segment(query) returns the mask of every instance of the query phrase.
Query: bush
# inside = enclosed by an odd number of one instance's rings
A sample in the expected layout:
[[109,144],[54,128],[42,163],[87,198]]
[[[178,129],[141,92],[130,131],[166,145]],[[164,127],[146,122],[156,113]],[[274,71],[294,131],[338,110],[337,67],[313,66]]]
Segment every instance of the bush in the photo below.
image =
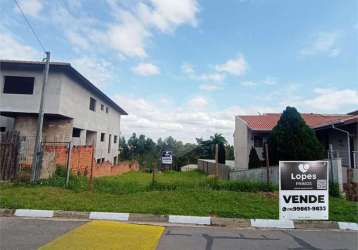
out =
[[225,147],[223,143],[219,143],[221,144],[218,144],[218,163],[225,164],[226,160],[225,162],[226,159],[225,158]]
[[271,164],[277,164],[281,160],[318,160],[324,158],[324,150],[312,129],[308,127],[303,119],[296,109],[292,107],[287,107],[285,111],[282,114],[277,124],[273,129],[269,139],[269,159]]
[[330,183],[329,186],[329,192],[330,196],[331,196],[339,198],[341,196],[340,194],[339,187],[338,183]]
[[[65,187],[66,182],[67,170],[66,168],[62,167],[57,167],[54,175],[50,178],[46,180],[41,180],[40,179],[39,184],[44,185],[60,187]],[[88,182],[87,177],[83,176],[76,176],[71,173],[73,172],[70,172],[68,187],[67,188],[78,192],[79,191],[83,191],[88,189]]]
[[250,169],[255,168],[259,168],[261,166],[261,162],[256,151],[254,147],[252,147],[250,151],[249,158],[249,164],[248,168]]

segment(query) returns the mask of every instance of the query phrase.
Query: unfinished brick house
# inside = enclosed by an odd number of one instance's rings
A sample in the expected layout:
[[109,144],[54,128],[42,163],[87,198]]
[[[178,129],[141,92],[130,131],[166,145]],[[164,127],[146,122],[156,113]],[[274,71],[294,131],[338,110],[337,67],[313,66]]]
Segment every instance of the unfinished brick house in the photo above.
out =
[[[45,114],[43,132],[43,141],[71,142],[75,145],[93,145],[95,149],[94,159],[99,163],[106,161],[116,164],[118,160],[118,141],[120,134],[121,115],[128,115],[125,111],[68,63],[54,63],[50,63],[49,77],[44,96],[44,108]],[[0,122],[1,132],[16,129],[25,140],[34,141],[36,133],[37,115],[39,111],[40,98],[43,81],[44,62],[34,61],[23,61],[1,60],[0,65]]]

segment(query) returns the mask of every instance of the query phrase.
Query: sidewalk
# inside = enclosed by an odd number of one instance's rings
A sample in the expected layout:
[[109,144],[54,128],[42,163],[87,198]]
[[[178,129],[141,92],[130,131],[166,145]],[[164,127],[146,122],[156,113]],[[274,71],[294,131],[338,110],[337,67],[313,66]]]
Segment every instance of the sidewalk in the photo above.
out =
[[0,216],[32,217],[41,218],[62,218],[73,219],[106,220],[145,223],[157,223],[180,224],[207,225],[237,228],[260,228],[283,229],[330,229],[351,230],[358,231],[358,223],[327,221],[299,221],[283,220],[261,219],[248,219],[230,218],[208,217],[193,216],[173,215],[157,215],[147,214],[125,213],[99,212],[88,212],[66,211],[43,210],[21,209],[12,210],[10,209],[0,209]]

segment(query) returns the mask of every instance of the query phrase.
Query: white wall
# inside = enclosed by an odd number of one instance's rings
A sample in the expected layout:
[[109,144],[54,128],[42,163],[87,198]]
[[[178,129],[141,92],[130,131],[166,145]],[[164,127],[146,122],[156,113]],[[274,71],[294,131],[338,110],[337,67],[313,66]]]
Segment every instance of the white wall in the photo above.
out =
[[[39,113],[40,95],[43,82],[43,72],[29,71],[7,70],[1,69],[0,74],[0,111],[5,112]],[[4,80],[6,75],[15,76],[22,76],[35,77],[34,86],[34,91],[32,95],[18,94],[3,94]],[[60,101],[59,97],[61,89],[61,74],[57,73],[50,73],[49,78],[48,84],[46,87],[46,95],[44,105],[44,109],[46,113],[58,113],[59,105]]]
[[5,132],[13,129],[14,127],[14,119],[9,117],[1,116],[0,114],[0,127],[5,127]]
[[[50,72],[48,83],[46,87],[44,109],[46,113],[57,114],[73,118],[73,127],[79,128],[84,130],[84,135],[86,135],[85,131],[89,130],[97,132],[96,147],[95,158],[105,158],[105,160],[113,161],[114,156],[118,155],[118,139],[120,135],[120,113],[91,92],[74,81],[74,80],[63,73]],[[5,112],[32,113],[38,113],[40,100],[40,95],[43,82],[42,71],[27,71],[3,70],[2,68],[0,76],[0,111]],[[13,94],[3,94],[4,75],[19,76],[24,76],[35,77],[34,90],[33,95]],[[96,98],[96,111],[91,111],[89,108],[90,97]],[[109,134],[111,134],[111,149],[108,154],[108,146]],[[109,108],[109,113],[105,113],[105,109],[101,111],[101,104]],[[101,143],[100,139],[101,133],[105,133],[105,141]],[[114,136],[117,136],[117,143],[113,144]],[[87,141],[83,137],[81,143]]]
[[[81,129],[95,131],[97,132],[95,159],[104,157],[104,158],[112,162],[114,156],[118,155],[118,139],[120,135],[120,113],[114,109],[98,97],[86,89],[74,82],[71,78],[66,75],[62,75],[62,86],[60,100],[60,107],[59,112],[65,116],[74,117],[73,126]],[[96,98],[96,111],[89,110],[90,97]],[[111,148],[110,153],[108,153],[109,134],[111,134]],[[105,141],[101,143],[101,133],[105,133]],[[114,145],[114,136],[117,135],[117,143]],[[101,104],[104,104],[104,111],[101,110]],[[109,113],[106,113],[105,108],[109,107]]]
[[241,169],[247,169],[248,167],[248,159],[249,153],[248,149],[249,147],[249,139],[250,133],[248,128],[246,122],[242,120],[237,116],[235,118],[234,145],[235,161],[235,167]]

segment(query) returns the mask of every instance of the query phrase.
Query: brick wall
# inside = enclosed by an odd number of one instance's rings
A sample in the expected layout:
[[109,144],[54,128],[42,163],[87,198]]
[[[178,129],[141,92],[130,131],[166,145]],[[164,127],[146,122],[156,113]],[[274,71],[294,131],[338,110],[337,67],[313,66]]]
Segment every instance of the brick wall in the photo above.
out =
[[113,176],[118,175],[132,171],[137,171],[139,170],[139,166],[138,162],[133,162],[125,161],[113,166],[110,162],[105,162],[101,164],[96,164],[96,165],[93,169],[93,175],[94,177],[107,176]]
[[[73,174],[78,175],[78,174],[82,175],[86,175],[89,173],[91,166],[91,160],[93,157],[93,147],[91,146],[75,146],[72,148],[71,161],[71,169]],[[93,162],[93,166],[95,166],[96,162]]]
[[[139,171],[139,164],[136,162],[131,162],[127,161],[121,162],[116,165],[112,164],[108,161],[98,164],[94,161],[93,156],[93,146],[73,146],[71,154],[71,170],[74,175],[82,175],[89,176],[91,169],[91,162],[93,165],[93,177],[119,175],[131,171]],[[55,161],[54,161],[57,166],[65,166],[68,158],[68,150],[66,146],[45,146],[45,154],[55,154]]]

